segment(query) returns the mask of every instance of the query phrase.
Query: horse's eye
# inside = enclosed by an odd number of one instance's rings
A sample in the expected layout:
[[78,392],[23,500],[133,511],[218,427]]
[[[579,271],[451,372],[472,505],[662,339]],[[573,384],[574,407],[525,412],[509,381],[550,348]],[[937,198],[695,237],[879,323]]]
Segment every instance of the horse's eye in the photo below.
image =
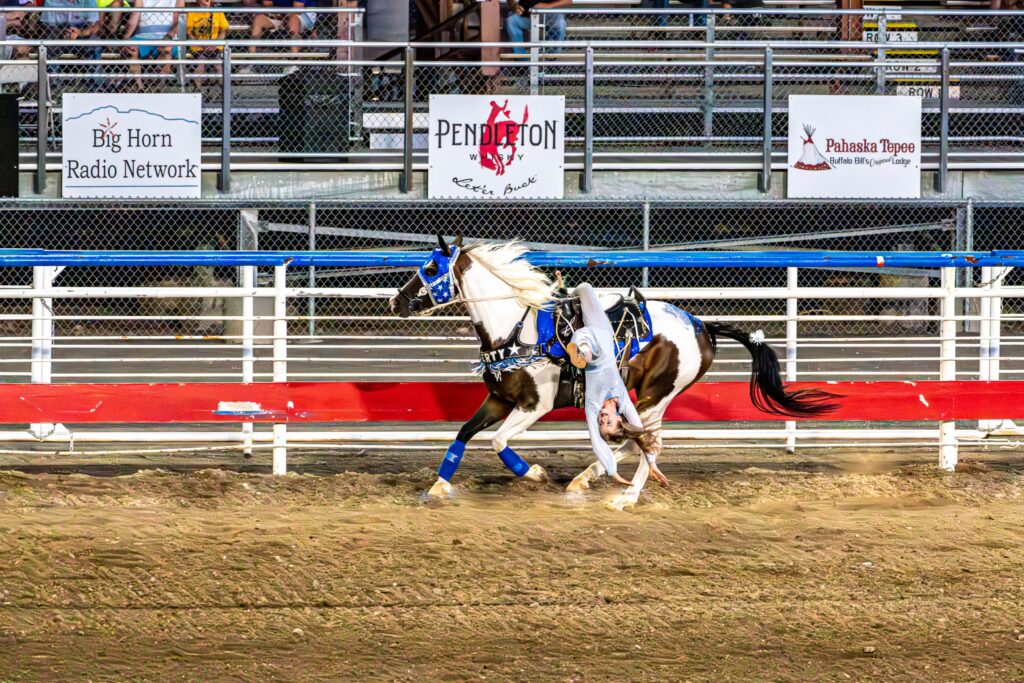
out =
[[424,267],[424,272],[427,276],[431,277],[437,274],[438,270],[437,263],[431,262]]

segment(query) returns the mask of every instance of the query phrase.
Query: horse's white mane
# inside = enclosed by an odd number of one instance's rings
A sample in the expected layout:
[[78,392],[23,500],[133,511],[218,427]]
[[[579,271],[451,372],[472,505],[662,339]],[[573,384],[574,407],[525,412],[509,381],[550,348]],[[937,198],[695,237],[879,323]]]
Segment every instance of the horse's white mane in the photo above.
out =
[[536,269],[521,257],[528,251],[518,240],[506,243],[478,244],[466,248],[465,253],[474,261],[486,269],[513,289],[513,294],[521,305],[534,308],[546,308],[555,296],[555,286],[546,274]]

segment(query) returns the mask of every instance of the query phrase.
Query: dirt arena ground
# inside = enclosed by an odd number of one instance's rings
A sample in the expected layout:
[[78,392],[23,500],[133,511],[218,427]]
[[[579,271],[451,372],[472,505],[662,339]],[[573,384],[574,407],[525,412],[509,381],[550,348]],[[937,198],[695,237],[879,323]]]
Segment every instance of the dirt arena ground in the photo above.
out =
[[651,488],[634,511],[619,514],[602,506],[615,490],[606,484],[573,499],[561,488],[583,463],[584,453],[530,453],[550,469],[552,484],[514,482],[490,455],[470,450],[450,503],[424,503],[420,494],[432,482],[439,453],[421,452],[292,455],[299,473],[280,478],[233,468],[237,456],[95,459],[3,456],[10,469],[0,470],[0,681],[365,680],[426,681],[1024,681],[1024,453],[1012,450],[972,456],[955,476],[937,472],[931,452],[912,457],[903,452],[786,456],[773,452],[671,452],[666,459],[671,488]]

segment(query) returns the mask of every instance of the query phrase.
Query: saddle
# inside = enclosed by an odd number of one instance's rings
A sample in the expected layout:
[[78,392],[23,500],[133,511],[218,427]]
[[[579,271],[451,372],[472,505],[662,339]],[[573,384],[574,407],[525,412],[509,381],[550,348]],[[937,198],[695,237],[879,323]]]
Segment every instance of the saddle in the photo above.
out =
[[[633,286],[626,297],[619,295],[605,311],[614,332],[617,357],[621,356],[620,364],[624,364],[640,351],[640,345],[650,341],[653,336],[653,328],[645,297]],[[578,298],[568,296],[568,292],[562,289],[560,302],[551,309],[538,311],[537,322],[539,345],[542,353],[560,365],[565,365],[568,359],[565,349],[576,330],[583,326],[582,312]]]
[[[564,286],[558,291],[559,300],[552,308],[537,310],[537,325],[538,341],[534,344],[524,343],[520,338],[528,309],[506,341],[493,349],[480,352],[480,362],[475,370],[479,374],[489,372],[500,381],[502,374],[546,358],[560,366],[560,392],[566,392],[576,407],[582,407],[584,398],[584,372],[569,363],[566,348],[576,330],[583,326],[582,310],[578,298],[569,296]],[[641,346],[653,339],[653,327],[645,298],[636,288],[631,288],[627,297],[619,296],[605,310],[613,330],[619,367],[625,369],[630,359],[640,352]]]

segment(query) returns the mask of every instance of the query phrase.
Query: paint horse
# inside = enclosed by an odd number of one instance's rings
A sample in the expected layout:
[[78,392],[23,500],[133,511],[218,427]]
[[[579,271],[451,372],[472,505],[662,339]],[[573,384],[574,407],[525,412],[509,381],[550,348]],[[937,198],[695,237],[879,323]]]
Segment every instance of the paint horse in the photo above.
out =
[[[439,468],[437,480],[428,495],[445,496],[452,492],[450,481],[460,463],[467,442],[479,432],[503,420],[490,444],[506,467],[520,478],[536,481],[547,479],[542,466],[527,463],[508,443],[552,409],[574,405],[571,386],[562,380],[563,367],[550,355],[552,339],[543,339],[538,326],[557,295],[550,278],[522,258],[526,250],[517,242],[463,247],[461,236],[450,246],[438,233],[438,246],[419,270],[390,301],[391,311],[403,318],[457,303],[464,304],[480,342],[482,375],[489,394],[475,414],[462,426]],[[723,323],[707,323],[668,303],[652,300],[646,302],[652,334],[628,363],[627,387],[636,391],[638,412],[650,436],[647,454],[656,457],[662,449],[662,418],[671,400],[704,376],[714,359],[718,337],[726,337],[741,343],[753,357],[750,393],[753,404],[765,412],[796,417],[812,417],[834,409],[833,395],[813,390],[787,390],[782,381],[777,355],[763,340],[763,333],[749,334]],[[650,472],[647,458],[639,457],[639,466],[630,486],[610,504],[618,509],[635,504]],[[568,491],[581,491],[606,472],[596,461],[569,483]],[[629,455],[642,456],[638,444],[628,439],[615,452],[618,461]]]

